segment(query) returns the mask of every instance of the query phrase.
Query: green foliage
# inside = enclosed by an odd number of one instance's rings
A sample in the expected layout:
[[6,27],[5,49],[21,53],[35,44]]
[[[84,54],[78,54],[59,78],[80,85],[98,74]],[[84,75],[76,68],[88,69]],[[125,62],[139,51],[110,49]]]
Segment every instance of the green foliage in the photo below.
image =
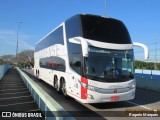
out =
[[7,60],[12,57],[14,57],[14,55],[4,55],[0,57],[4,60]]
[[6,62],[2,59],[0,57],[0,65],[6,64]]
[[160,63],[156,63],[156,69],[155,67],[155,63],[153,62],[147,62],[139,61],[135,61],[135,69],[143,69],[156,70],[160,70]]
[[[21,52],[17,54],[17,62],[16,61],[16,56],[12,55],[6,55],[0,56],[0,65],[3,64],[10,64],[11,67],[16,67],[14,66],[22,67],[22,68],[27,66],[32,67],[34,67],[34,50],[23,50],[25,51],[21,51]],[[18,61],[18,64],[15,63],[17,63]]]

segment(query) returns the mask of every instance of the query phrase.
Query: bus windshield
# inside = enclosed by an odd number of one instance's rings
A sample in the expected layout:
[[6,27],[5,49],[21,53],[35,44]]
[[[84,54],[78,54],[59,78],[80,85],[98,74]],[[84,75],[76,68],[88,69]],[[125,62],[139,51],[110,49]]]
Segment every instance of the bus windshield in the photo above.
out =
[[94,81],[109,82],[123,82],[128,81],[134,78],[134,72],[133,65],[134,67],[133,54],[133,50],[117,50],[105,49],[93,47],[90,46],[89,49],[89,56],[86,58],[84,58],[84,76],[89,79],[96,80]]

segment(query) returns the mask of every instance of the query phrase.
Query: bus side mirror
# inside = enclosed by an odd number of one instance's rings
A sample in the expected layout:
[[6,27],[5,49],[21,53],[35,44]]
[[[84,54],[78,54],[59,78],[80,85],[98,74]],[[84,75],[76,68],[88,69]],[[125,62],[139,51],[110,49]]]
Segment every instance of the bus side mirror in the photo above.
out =
[[133,42],[133,46],[137,46],[143,48],[144,50],[144,54],[145,60],[149,59],[149,50],[147,46],[141,43]]
[[81,44],[82,48],[82,53],[84,57],[88,57],[88,44],[87,40],[83,39],[80,37],[72,37],[74,38],[70,38],[69,41],[69,42],[77,44]]

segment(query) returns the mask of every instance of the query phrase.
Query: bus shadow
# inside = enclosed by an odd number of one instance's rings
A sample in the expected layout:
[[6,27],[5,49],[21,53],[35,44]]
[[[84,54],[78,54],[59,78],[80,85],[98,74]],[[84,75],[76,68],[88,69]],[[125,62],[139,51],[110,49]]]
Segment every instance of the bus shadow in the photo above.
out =
[[[146,106],[149,104],[158,104],[159,103],[156,103],[160,101],[160,93],[156,92],[149,91],[137,88],[136,91],[135,99],[133,100],[128,101],[116,102],[106,103],[102,103],[90,104],[91,106],[96,108],[97,109],[111,109],[120,108],[124,108],[137,107],[141,105]],[[157,105],[153,105],[155,106]],[[154,109],[153,107],[152,109]]]
[[109,110],[116,108],[120,108],[133,107],[134,105],[126,103],[127,102],[113,102],[109,103],[98,103],[90,104],[91,106],[99,110],[104,109],[111,109]]

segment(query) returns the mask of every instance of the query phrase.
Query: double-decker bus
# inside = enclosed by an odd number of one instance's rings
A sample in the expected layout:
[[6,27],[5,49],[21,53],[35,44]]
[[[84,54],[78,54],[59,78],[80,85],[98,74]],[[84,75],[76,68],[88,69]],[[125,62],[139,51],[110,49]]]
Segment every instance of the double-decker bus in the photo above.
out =
[[93,15],[84,14],[80,14],[72,17],[67,20],[61,24],[42,39],[36,44],[34,57],[35,59],[34,74],[39,78],[43,80],[47,83],[53,86],[58,92],[62,92],[64,96],[69,96],[83,103],[98,103],[107,102],[124,101],[134,99],[135,93],[136,84],[134,76],[134,54],[133,47],[134,45],[139,46],[144,48],[145,54],[145,58],[148,59],[148,48],[144,44],[138,43],[133,43],[127,30],[125,26],[121,21],[116,19]]

